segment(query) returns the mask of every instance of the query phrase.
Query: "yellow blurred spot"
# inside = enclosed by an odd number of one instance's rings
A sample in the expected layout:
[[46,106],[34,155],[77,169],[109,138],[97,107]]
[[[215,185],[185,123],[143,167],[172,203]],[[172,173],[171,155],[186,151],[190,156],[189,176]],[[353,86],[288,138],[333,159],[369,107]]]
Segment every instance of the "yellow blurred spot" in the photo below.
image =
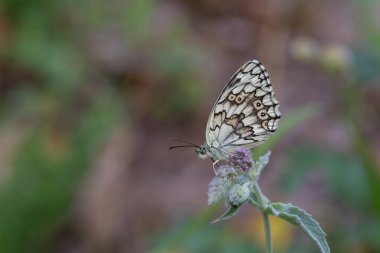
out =
[[[272,237],[273,248],[275,252],[281,252],[287,250],[294,240],[294,226],[274,216],[270,216],[271,233]],[[252,217],[246,228],[248,233],[250,233],[259,246],[265,249],[265,230],[263,220],[261,214],[257,214]]]
[[51,162],[61,162],[65,157],[69,150],[70,144],[69,140],[69,136],[63,131],[58,131],[51,129],[48,128],[43,137],[43,144],[44,152],[47,156],[47,159]]
[[351,62],[351,52],[344,45],[334,44],[326,47],[322,55],[321,60],[322,65],[326,70],[327,71],[331,73],[335,73],[346,70],[350,66]]
[[290,52],[293,57],[298,60],[302,62],[312,62],[319,58],[320,57],[321,49],[319,43],[315,40],[311,38],[305,37],[298,37],[293,40],[290,45]]

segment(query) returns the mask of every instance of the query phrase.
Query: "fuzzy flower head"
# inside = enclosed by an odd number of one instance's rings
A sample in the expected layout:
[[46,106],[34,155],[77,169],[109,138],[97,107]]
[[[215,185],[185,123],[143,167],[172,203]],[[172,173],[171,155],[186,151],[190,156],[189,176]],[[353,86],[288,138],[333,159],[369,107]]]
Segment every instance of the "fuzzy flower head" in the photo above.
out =
[[236,149],[233,155],[226,160],[222,160],[213,165],[216,175],[210,182],[208,190],[208,203],[213,204],[223,199],[230,205],[238,206],[246,201],[249,196],[249,182],[253,180],[257,180],[261,172],[268,162],[270,153],[268,152],[256,161],[253,161],[251,151],[245,148],[240,147]]
[[236,170],[240,172],[248,172],[249,170],[252,166],[254,162],[252,158],[252,155],[250,150],[246,148],[242,147],[238,147],[235,152],[234,156],[230,156],[228,160],[228,164]]
[[217,169],[217,173],[219,177],[227,178],[231,180],[235,179],[238,175],[240,172],[240,171],[235,169],[235,167],[234,167],[227,163],[228,164],[223,164],[218,167]]
[[209,183],[208,194],[208,205],[213,204],[226,197],[227,197],[228,190],[233,182],[235,182],[238,175],[237,171],[231,166],[228,164],[223,164],[218,166],[217,171],[217,176],[213,178],[211,182]]
[[246,183],[242,185],[238,184],[233,185],[230,190],[228,196],[228,203],[234,206],[238,206],[242,204],[248,200],[250,193],[250,191],[249,186],[250,182],[246,182]]

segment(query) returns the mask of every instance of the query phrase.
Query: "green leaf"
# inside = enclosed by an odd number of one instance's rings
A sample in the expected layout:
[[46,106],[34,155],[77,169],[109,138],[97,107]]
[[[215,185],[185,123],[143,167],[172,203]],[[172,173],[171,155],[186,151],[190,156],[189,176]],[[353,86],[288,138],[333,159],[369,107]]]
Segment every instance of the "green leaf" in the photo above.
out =
[[271,151],[269,150],[256,161],[254,163],[254,168],[249,173],[252,179],[258,180],[259,176],[260,176],[262,171],[264,168],[269,162],[269,158],[271,154]]
[[210,223],[212,223],[212,224],[229,219],[235,216],[237,213],[241,205],[237,206],[235,206],[231,205],[227,211],[225,212],[219,217]]
[[326,235],[318,223],[318,222],[313,219],[310,214],[306,213],[305,211],[298,207],[291,204],[277,203],[271,203],[265,211],[271,214],[281,218],[289,222],[302,228],[305,233],[308,234],[311,239],[316,242],[321,252],[322,253],[329,253],[330,251],[329,247],[326,240]]

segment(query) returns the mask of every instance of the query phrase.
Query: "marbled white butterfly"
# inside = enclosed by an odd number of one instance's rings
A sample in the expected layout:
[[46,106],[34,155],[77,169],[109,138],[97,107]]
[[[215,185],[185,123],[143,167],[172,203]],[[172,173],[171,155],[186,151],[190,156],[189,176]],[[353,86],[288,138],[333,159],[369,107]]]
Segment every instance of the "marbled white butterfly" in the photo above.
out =
[[197,155],[201,158],[210,158],[215,161],[226,159],[239,146],[243,146],[247,148],[252,148],[257,146],[267,139],[272,133],[276,131],[281,114],[279,110],[279,103],[275,96],[267,71],[259,61],[255,60],[251,60],[243,65],[231,78],[219,96],[212,110],[207,123],[206,132],[206,143],[201,146],[189,143],[196,148]]

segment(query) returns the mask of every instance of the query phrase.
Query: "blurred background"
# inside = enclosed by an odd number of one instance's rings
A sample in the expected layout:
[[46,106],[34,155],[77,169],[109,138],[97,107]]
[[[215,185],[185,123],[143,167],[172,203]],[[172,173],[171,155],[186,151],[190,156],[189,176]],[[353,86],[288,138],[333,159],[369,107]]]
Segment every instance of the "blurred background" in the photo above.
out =
[[[350,252],[365,253],[380,252],[380,2],[367,0],[324,0],[318,1],[298,0],[238,1],[220,0],[125,0],[94,1],[2,0],[0,4],[0,252],[126,252],[139,253],[264,252],[264,232],[259,213],[250,206],[243,208],[238,216],[224,223],[213,225],[208,224],[223,211],[223,205],[207,207],[207,186],[214,174],[211,161],[198,159],[192,149],[167,150],[174,143],[167,138],[175,137],[201,144],[204,140],[206,121],[216,98],[232,74],[249,59],[258,59],[265,65],[270,75],[283,115],[278,132],[256,152],[272,149],[271,160],[260,181],[263,191],[272,201],[290,202],[309,211],[326,232],[332,252]],[[274,217],[271,221],[275,252],[318,252],[318,248],[301,230]]]

